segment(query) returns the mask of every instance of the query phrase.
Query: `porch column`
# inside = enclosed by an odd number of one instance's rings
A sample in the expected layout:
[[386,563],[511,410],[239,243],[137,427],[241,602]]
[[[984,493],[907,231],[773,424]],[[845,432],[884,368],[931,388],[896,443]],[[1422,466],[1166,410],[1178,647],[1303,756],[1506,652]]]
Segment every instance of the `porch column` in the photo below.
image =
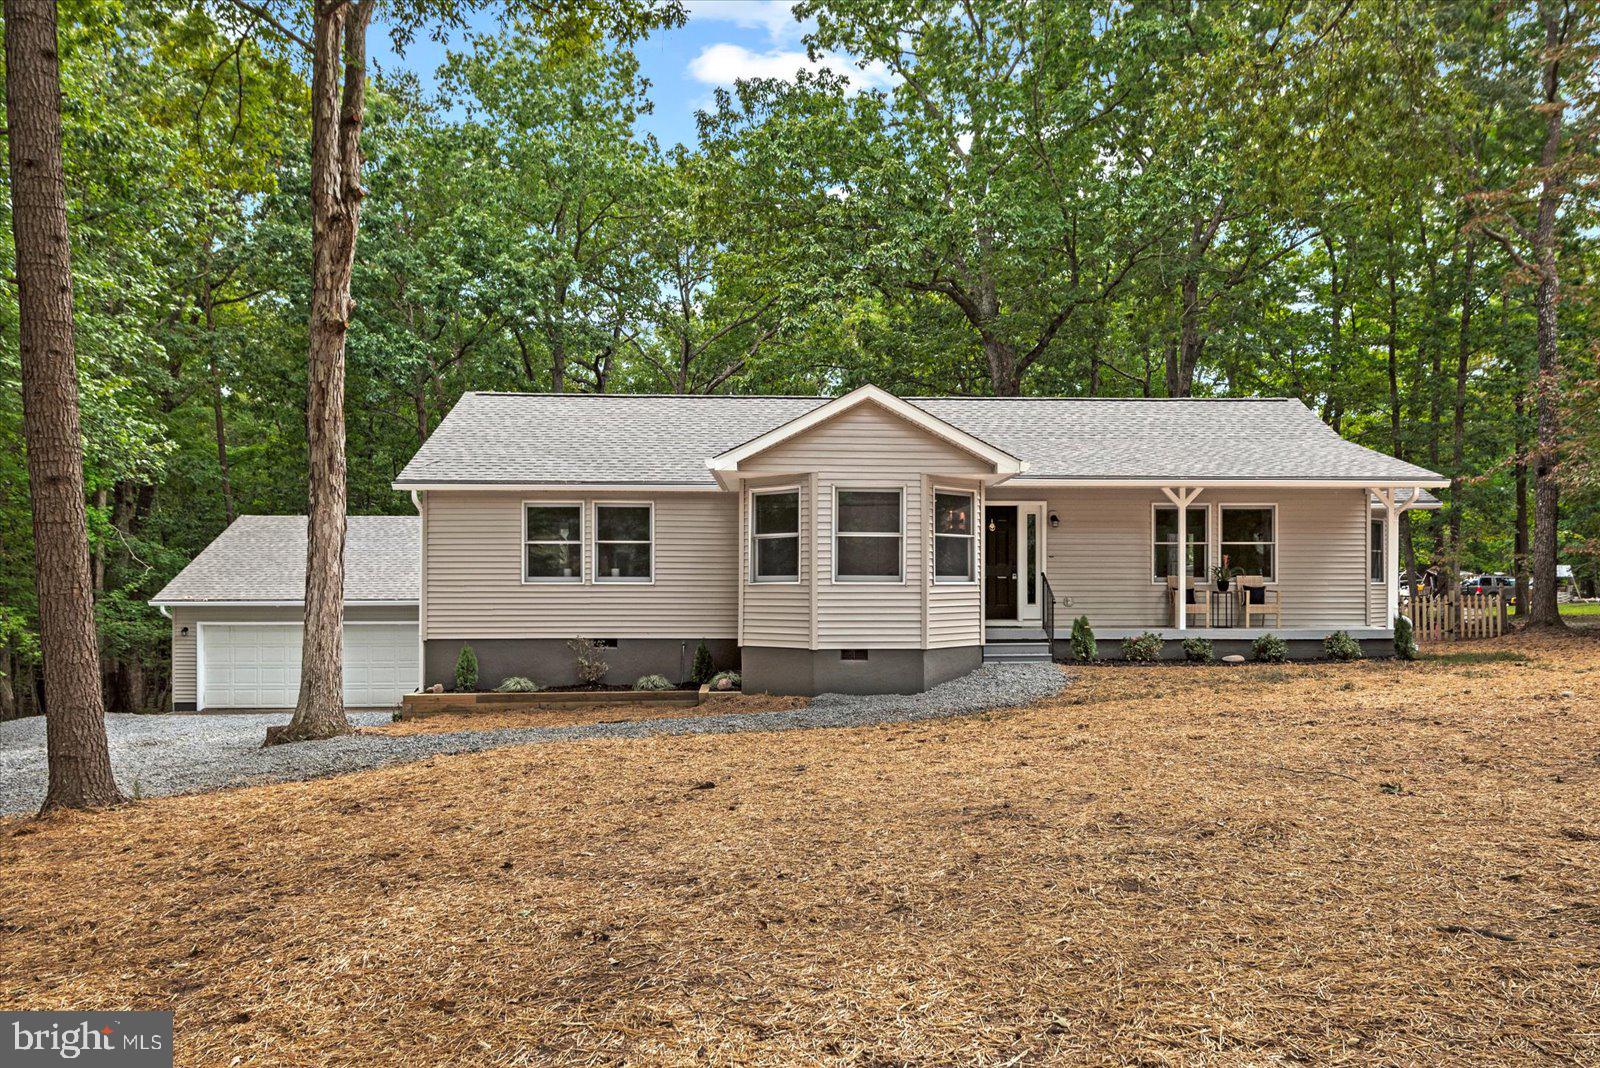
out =
[[1384,534],[1385,538],[1384,553],[1386,600],[1386,620],[1391,629],[1399,615],[1398,536],[1398,518],[1401,513],[1410,509],[1420,499],[1420,487],[1411,487],[1409,496],[1404,502],[1400,501],[1398,487],[1372,489],[1384,508],[1385,516]]
[[1174,613],[1177,629],[1187,630],[1186,593],[1189,576],[1187,536],[1187,508],[1202,492],[1201,488],[1185,489],[1181,487],[1171,488],[1163,487],[1162,492],[1177,508],[1177,556],[1178,580],[1174,592]]

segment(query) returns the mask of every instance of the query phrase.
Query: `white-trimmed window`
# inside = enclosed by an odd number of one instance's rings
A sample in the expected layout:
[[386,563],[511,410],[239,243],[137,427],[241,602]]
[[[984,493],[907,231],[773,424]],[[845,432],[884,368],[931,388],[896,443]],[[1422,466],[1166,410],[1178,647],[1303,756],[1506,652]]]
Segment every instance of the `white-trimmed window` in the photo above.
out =
[[966,583],[975,581],[975,495],[970,492],[936,489],[934,496],[934,582],[939,583]]
[[599,582],[653,582],[653,505],[648,503],[597,503],[595,507],[595,560],[594,581]]
[[1220,553],[1228,558],[1229,566],[1246,575],[1259,575],[1268,581],[1276,581],[1276,508],[1270,505],[1222,505],[1220,521],[1221,534]]
[[1385,523],[1384,519],[1371,519],[1370,523],[1369,546],[1369,578],[1372,583],[1386,583]]
[[582,547],[582,505],[576,502],[524,503],[523,513],[524,557],[524,582],[583,582]]
[[833,578],[840,582],[902,582],[904,573],[903,491],[899,489],[835,489]]
[[800,529],[800,494],[797,487],[752,491],[750,498],[751,530],[751,578],[755,583],[794,583],[799,581]]
[[[1178,515],[1176,505],[1155,505],[1153,517],[1153,582],[1162,583],[1180,571],[1178,563]],[[1186,533],[1189,576],[1200,581],[1206,580],[1209,572],[1208,548],[1210,540],[1208,527],[1209,509],[1204,505],[1188,507]]]

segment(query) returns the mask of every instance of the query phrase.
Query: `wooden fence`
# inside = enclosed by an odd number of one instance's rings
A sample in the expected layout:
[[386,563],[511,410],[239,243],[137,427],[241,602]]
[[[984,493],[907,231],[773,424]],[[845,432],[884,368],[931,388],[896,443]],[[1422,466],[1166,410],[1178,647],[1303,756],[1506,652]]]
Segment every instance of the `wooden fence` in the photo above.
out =
[[1454,593],[1424,595],[1410,599],[1404,611],[1413,623],[1415,638],[1419,643],[1497,637],[1506,631],[1508,604],[1503,594],[1468,594]]

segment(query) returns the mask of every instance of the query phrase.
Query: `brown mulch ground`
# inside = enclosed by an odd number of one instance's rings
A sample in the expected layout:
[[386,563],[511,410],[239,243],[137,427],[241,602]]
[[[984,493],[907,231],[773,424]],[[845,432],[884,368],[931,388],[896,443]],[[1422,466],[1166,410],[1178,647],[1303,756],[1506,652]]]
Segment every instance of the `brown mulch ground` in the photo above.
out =
[[712,715],[731,715],[775,711],[799,707],[805,703],[805,698],[739,694],[714,698],[702,705],[678,708],[642,708],[637,705],[623,704],[524,712],[486,712],[430,715],[362,729],[362,733],[402,735],[508,728],[558,727]]
[[882,728],[542,745],[445,758],[331,779],[153,801],[98,815],[0,822],[0,1008],[175,1008],[181,1065],[492,1065],[561,1063],[856,1064],[1598,1064],[1600,1051],[1600,640],[1568,638],[1471,643],[1461,650],[1526,649],[1528,663],[1372,664],[1090,673],[1053,702],[990,717]]

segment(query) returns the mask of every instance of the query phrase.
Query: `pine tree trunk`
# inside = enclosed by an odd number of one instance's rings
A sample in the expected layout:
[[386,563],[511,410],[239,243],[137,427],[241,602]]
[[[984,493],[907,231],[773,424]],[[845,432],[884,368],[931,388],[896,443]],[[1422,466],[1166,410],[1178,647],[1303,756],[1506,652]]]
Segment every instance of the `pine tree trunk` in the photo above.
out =
[[319,5],[314,26],[312,162],[313,261],[307,415],[309,495],[305,611],[300,690],[294,715],[287,727],[268,730],[268,744],[333,736],[349,732],[342,696],[343,558],[346,529],[347,480],[345,449],[345,341],[352,309],[351,278],[362,196],[360,137],[364,110],[366,29],[371,16],[371,0]]
[[72,313],[72,284],[62,151],[55,0],[6,0],[4,34],[9,161],[12,189],[24,430],[32,505],[40,635],[47,714],[48,790],[42,810],[106,806],[123,800],[112,773],[106,735],[91,585]]
[[1556,223],[1564,191],[1564,179],[1558,168],[1563,134],[1563,108],[1555,106],[1560,97],[1560,65],[1566,29],[1562,13],[1554,5],[1540,6],[1546,32],[1544,83],[1546,134],[1540,161],[1542,178],[1532,250],[1539,280],[1535,296],[1537,352],[1535,497],[1530,625],[1563,627],[1559,611],[1556,572],[1559,550],[1558,515],[1559,489],[1557,472],[1561,435],[1561,367],[1558,310],[1560,294]]

